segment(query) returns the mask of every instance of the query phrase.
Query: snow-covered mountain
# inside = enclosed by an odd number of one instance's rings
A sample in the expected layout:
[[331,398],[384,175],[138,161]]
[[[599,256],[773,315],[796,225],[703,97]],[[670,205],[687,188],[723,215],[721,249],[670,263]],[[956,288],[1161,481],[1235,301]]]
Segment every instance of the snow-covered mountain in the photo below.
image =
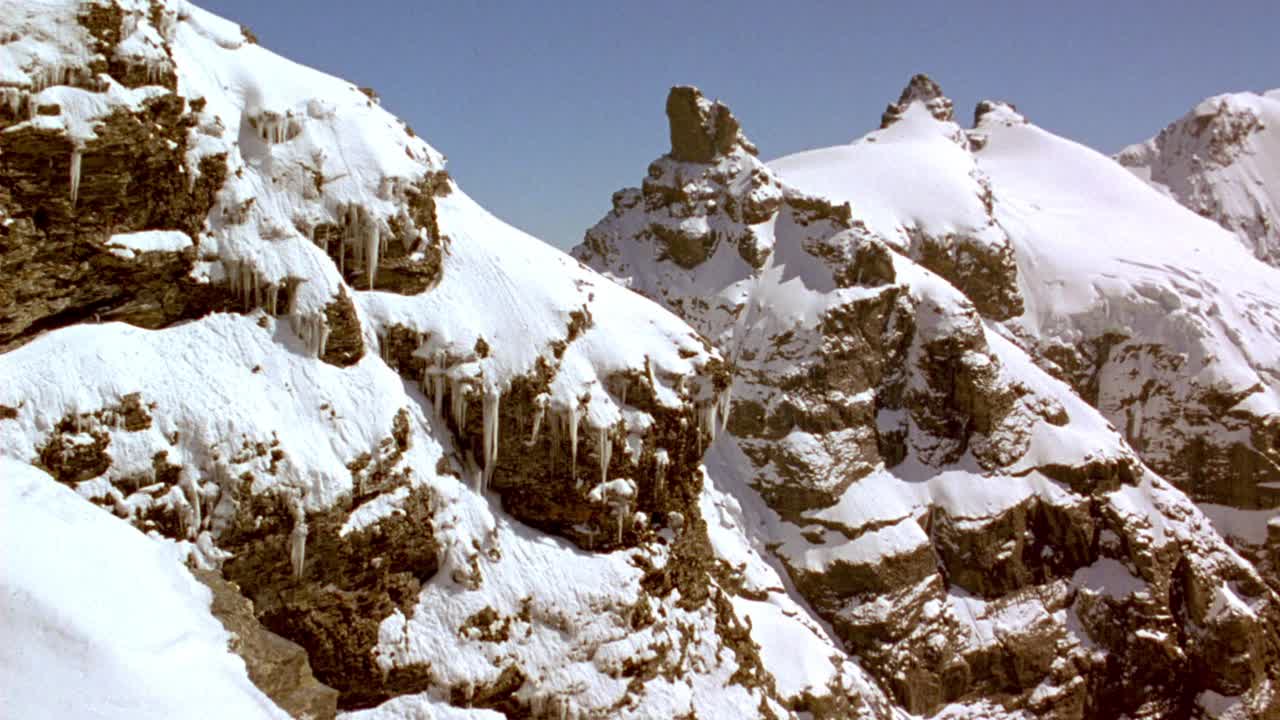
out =
[[1280,266],[1280,88],[1260,94],[1245,92],[1219,95],[1205,100],[1150,140],[1124,149],[1117,156],[1118,161],[1151,185],[1201,215],[1214,220],[1233,233],[1258,258],[1274,266]]
[[[961,131],[936,85],[916,80],[865,144],[886,148],[866,185],[897,200],[846,205],[759,161],[729,110],[684,87],[669,97],[673,151],[654,163],[643,188],[615,194],[615,208],[572,259],[492,217],[449,178],[442,155],[379,106],[374,93],[270,54],[237,25],[180,0],[0,0],[0,536],[8,559],[0,566],[0,704],[20,717],[244,717],[453,718],[722,717],[1261,716],[1276,710],[1279,599],[1260,572],[1225,542],[1202,511],[1161,477],[1161,455],[1113,430],[1109,394],[1088,395],[1052,348],[1131,319],[1089,320],[1097,301],[1048,260],[1024,270],[1034,211],[1061,219],[1035,184],[985,158],[1051,139],[994,104],[976,131]],[[1173,352],[1202,352],[1160,377],[1189,398],[1223,378],[1264,383],[1246,399],[1265,411],[1268,332],[1233,323],[1272,316],[1195,286],[1216,312],[1151,330]],[[1236,410],[1178,430],[1222,444],[1272,452],[1258,441],[1217,435],[1223,423],[1253,422]],[[1114,261],[1115,288],[1146,288],[1147,276]],[[839,163],[812,163],[812,180],[862,177]],[[1060,313],[1029,278],[1067,288]],[[929,170],[929,194],[893,173],[906,173]],[[1119,224],[1133,195],[1096,222]],[[1147,190],[1155,213],[1177,207]],[[1119,368],[1094,374],[1119,385]]]
[[[1153,319],[1177,313],[1156,283],[1195,281],[1159,264],[1181,260],[1135,237],[1108,258],[1107,245],[1147,223],[1186,223],[1191,253],[1198,233],[1216,241],[1225,233],[1150,190],[1109,160],[1029,125],[1007,104],[985,103],[975,131],[961,130],[933,81],[918,76],[885,115],[883,128],[852,144],[762,163],[726,108],[689,88],[675,88],[667,101],[673,151],[651,164],[642,187],[617,192],[609,215],[590,231],[575,256],[683,316],[731,360],[735,373],[726,430],[706,459],[710,481],[741,499],[761,537],[810,606],[899,705],[912,713],[980,717],[1021,713],[1036,717],[1263,715],[1274,711],[1275,593],[1212,529],[1211,520],[1157,473],[1145,458],[1105,416],[1111,406],[1086,393],[1046,350],[1122,329],[1137,343],[1229,344],[1227,332],[1197,324],[1201,295],[1190,294],[1186,316],[1162,326]],[[1216,615],[1229,606],[1252,618],[1262,648],[1247,650]],[[1198,377],[1155,376],[1186,393],[1224,371],[1199,356]],[[1126,367],[1097,370],[1108,393],[1130,378]],[[1260,354],[1280,346],[1264,329],[1247,346]],[[1235,354],[1218,361],[1234,370],[1261,372]],[[1219,597],[1210,587],[1243,588],[1252,599]],[[1257,293],[1274,271],[1256,262]],[[1143,266],[1126,270],[1127,252],[1145,257]],[[1259,671],[1226,670],[1228,656]],[[1096,270],[1111,282],[1085,279]]]
[[[802,153],[775,161],[771,166],[794,186],[837,202],[849,202],[874,234],[953,282],[1002,335],[1027,351],[1041,367],[1066,382],[1115,426],[1149,466],[1187,491],[1229,531],[1257,546],[1264,541],[1266,514],[1227,512],[1228,508],[1269,511],[1280,502],[1280,271],[1254,258],[1228,232],[1164,197],[1100,154],[1036,128],[1006,103],[981,102],[973,129],[965,131],[916,102],[903,109],[900,120],[849,145]],[[991,302],[989,284],[999,288],[1005,302]]]

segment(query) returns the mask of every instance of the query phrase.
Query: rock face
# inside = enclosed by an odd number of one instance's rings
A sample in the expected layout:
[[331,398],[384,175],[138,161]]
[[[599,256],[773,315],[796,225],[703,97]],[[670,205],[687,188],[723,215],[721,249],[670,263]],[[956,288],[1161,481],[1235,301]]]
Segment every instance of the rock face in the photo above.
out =
[[[912,713],[987,716],[1021,712],[1038,717],[1168,717],[1198,714],[1218,695],[1235,695],[1254,717],[1276,712],[1278,700],[1270,690],[1280,639],[1276,634],[1277,597],[1255,570],[1228,547],[1189,501],[1150,469],[1094,409],[983,320],[977,301],[909,257],[912,249],[878,234],[884,214],[813,197],[791,187],[787,170],[806,167],[803,156],[772,170],[741,149],[699,165],[676,159],[674,152],[652,164],[644,189],[617,192],[613,209],[587,236],[574,255],[679,313],[722,351],[734,368],[731,406],[716,408],[727,429],[706,460],[711,481],[756,499],[765,544],[785,567],[796,588],[900,707]],[[674,226],[715,238],[696,256],[677,256],[660,228]],[[920,122],[909,91],[892,132]],[[741,235],[733,233],[733,208],[760,207]],[[966,153],[944,127],[936,133],[942,144]]]
[[1224,226],[1261,261],[1280,267],[1280,181],[1276,169],[1280,160],[1280,89],[1264,93],[1241,93],[1220,95],[1204,100],[1187,114],[1159,132],[1154,138],[1122,150],[1115,158],[1142,179],[1195,212]]

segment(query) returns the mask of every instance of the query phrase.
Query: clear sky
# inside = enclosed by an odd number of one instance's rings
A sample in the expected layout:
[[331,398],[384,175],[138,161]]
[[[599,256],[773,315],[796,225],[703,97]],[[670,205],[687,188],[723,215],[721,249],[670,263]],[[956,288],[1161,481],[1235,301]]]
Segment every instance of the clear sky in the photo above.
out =
[[730,106],[765,159],[851,140],[876,127],[880,114],[914,72],[928,72],[955,102],[958,118],[967,124],[978,99],[1010,99],[1034,123],[1108,153],[1146,138],[1211,94],[1280,87],[1280,0],[1227,1],[927,2],[620,2],[447,0],[437,3],[378,0],[196,0],[197,4],[250,27],[268,49],[376,90],[386,106],[449,158],[449,171],[469,194],[506,221],[561,247],[571,247],[608,209],[613,191],[640,183],[648,163],[668,149],[664,102],[671,84],[693,84]]

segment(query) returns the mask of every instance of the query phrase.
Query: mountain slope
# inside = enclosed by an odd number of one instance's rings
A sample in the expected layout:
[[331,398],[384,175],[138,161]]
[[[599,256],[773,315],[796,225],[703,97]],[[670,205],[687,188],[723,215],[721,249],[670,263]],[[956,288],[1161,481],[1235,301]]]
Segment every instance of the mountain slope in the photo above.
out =
[[[316,676],[338,690],[338,707],[364,718],[415,714],[588,716],[786,716],[785,699],[798,695],[884,713],[884,697],[796,601],[732,515],[737,504],[704,484],[701,457],[708,438],[698,422],[722,397],[728,374],[723,359],[682,321],[487,214],[448,179],[442,156],[357,87],[270,54],[233,24],[186,2],[0,2],[7,42],[0,48],[0,261],[7,270],[0,284],[0,451],[7,461],[27,464],[148,533],[193,567],[237,583],[261,625],[305,647]],[[241,646],[251,677],[282,706],[308,678],[266,687],[270,661]],[[793,668],[784,647],[794,640],[816,650],[803,668]],[[740,574],[725,576],[721,559],[731,557]],[[72,683],[61,691],[77,698],[90,690]]]
[[[1275,596],[1254,569],[1229,548],[1187,498],[1146,467],[1123,437],[1065,383],[1046,374],[995,320],[1036,316],[1038,287],[1018,280],[1017,237],[999,219],[1000,178],[987,176],[970,149],[986,140],[990,152],[1002,144],[991,136],[971,138],[955,125],[932,83],[918,77],[884,118],[887,127],[852,147],[803,154],[766,166],[725,108],[689,88],[675,88],[667,100],[673,150],[650,165],[643,187],[615,192],[613,209],[573,252],[579,259],[678,312],[734,363],[733,400],[706,419],[726,424],[707,457],[709,479],[753,508],[763,540],[811,606],[900,706],[913,713],[951,717],[1065,717],[1223,715],[1265,716],[1277,707],[1272,691]],[[792,177],[818,191],[863,195],[854,206],[798,189]],[[998,276],[1004,290],[974,286]],[[912,184],[925,177],[928,195]]]
[[1280,267],[1280,155],[1280,89],[1258,94],[1245,92],[1221,95],[1206,99],[1151,139],[1124,149],[1115,158],[1149,184],[1194,211],[1213,220],[1234,233],[1242,244],[1261,260]]

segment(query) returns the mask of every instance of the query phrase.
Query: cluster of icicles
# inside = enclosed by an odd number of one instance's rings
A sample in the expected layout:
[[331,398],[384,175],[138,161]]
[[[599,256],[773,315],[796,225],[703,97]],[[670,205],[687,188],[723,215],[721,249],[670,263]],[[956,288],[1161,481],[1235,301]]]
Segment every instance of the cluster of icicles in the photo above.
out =
[[[371,216],[365,207],[359,204],[350,204],[339,210],[338,255],[339,273],[345,277],[346,246],[352,247],[356,267],[364,269],[369,290],[373,288],[380,258],[385,256],[391,233],[383,228],[379,222]],[[326,254],[331,254],[330,245],[333,239],[331,233],[322,231],[319,226],[312,226],[309,230],[309,239],[315,245],[323,249]]]
[[[311,356],[320,357],[325,354],[331,331],[324,313],[318,312],[305,313],[298,311],[295,304],[296,292],[291,292],[291,283],[288,279],[282,283],[272,283],[265,280],[249,263],[239,260],[224,260],[223,265],[227,275],[231,293],[239,295],[245,311],[263,307],[272,316],[287,315],[290,319],[291,327],[303,342]],[[282,291],[286,298],[283,309],[280,302]]]
[[36,104],[32,97],[32,93],[24,88],[3,85],[0,89],[0,109],[3,109],[6,118],[20,121],[34,119],[36,115]]
[[270,144],[279,144],[287,142],[298,136],[303,128],[292,112],[282,114],[270,111],[264,111],[251,118],[250,123],[255,128],[260,139],[264,142]]
[[[470,398],[479,392],[483,416],[482,463],[476,490],[485,491],[489,485],[498,459],[501,392],[481,382],[477,364],[473,362],[450,365],[445,351],[437,349],[424,364],[419,382],[421,390],[432,402],[436,415],[443,417],[446,388],[450,403],[449,416],[459,433],[465,430]],[[554,408],[550,394],[542,393],[534,398],[530,434],[524,445],[531,447],[537,445],[544,428],[551,435],[552,467],[555,459],[554,453],[562,438],[568,438],[570,450],[570,470],[578,488],[583,484],[577,474],[579,443],[585,412],[580,402]],[[724,428],[730,409],[730,393],[724,389],[712,401],[698,404],[701,443],[704,435],[711,443]],[[617,426],[601,426],[588,429],[595,437],[599,467],[599,484],[607,484]],[[660,448],[655,452],[655,490],[663,493],[666,472],[670,464],[669,452]],[[387,342],[383,339],[384,361],[393,362],[386,352]],[[625,404],[625,388],[621,400]]]
[[[469,402],[479,389],[482,412],[482,469],[477,482],[477,491],[487,490],[497,463],[500,444],[499,430],[500,426],[501,391],[482,383],[475,362],[449,365],[445,351],[436,351],[424,366],[420,383],[421,390],[432,402],[435,413],[443,418],[446,383],[450,402],[449,416],[460,433],[466,426]],[[531,434],[525,445],[536,445],[545,426],[551,434],[553,451],[559,444],[559,438],[568,436],[570,447],[570,467],[580,487],[581,483],[576,474],[579,439],[583,413],[580,405],[573,404],[558,412],[553,409],[550,395],[543,393],[535,397]],[[596,429],[601,483],[606,481],[613,445],[613,429],[608,426]]]
[[[473,363],[449,366],[445,352],[439,349],[424,366],[420,386],[422,391],[432,402],[436,415],[442,417],[446,380],[450,401],[450,416],[459,434],[465,430],[470,397],[481,387],[482,423],[483,427],[481,469],[475,488],[478,492],[484,492],[488,487],[496,467],[499,448],[499,436],[501,392],[481,383],[477,365]],[[383,340],[384,360],[391,362],[385,351],[387,343]]]

